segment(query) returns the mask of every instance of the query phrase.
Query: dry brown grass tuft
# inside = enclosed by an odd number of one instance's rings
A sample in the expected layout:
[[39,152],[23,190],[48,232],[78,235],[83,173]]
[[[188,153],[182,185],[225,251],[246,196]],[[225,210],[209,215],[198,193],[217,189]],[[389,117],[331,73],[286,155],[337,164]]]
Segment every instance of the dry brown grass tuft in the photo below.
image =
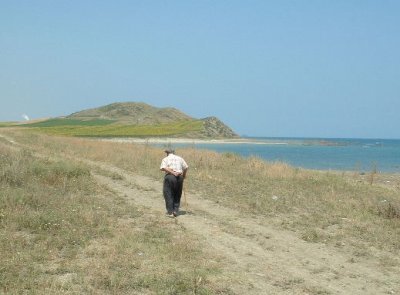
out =
[[391,219],[400,219],[400,202],[395,203],[391,202],[387,202],[386,200],[383,200],[381,205],[379,206],[378,211],[379,215],[383,216],[384,218]]

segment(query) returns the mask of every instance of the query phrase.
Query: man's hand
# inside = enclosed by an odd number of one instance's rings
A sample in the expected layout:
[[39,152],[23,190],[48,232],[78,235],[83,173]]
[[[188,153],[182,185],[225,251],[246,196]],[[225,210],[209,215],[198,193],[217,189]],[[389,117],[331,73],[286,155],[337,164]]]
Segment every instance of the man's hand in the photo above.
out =
[[169,174],[171,174],[177,177],[183,174],[179,172],[177,172],[169,168],[162,168],[164,169],[160,169],[168,173]]

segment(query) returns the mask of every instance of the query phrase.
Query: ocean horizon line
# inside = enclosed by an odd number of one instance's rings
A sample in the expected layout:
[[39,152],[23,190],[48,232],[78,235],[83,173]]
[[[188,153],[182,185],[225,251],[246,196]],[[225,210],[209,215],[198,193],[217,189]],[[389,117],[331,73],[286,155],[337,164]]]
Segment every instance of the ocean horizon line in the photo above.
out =
[[303,136],[305,137],[296,136],[290,137],[292,136],[257,136],[247,135],[243,135],[239,138],[248,139],[305,139],[326,140],[400,140],[400,138],[395,138],[365,137],[313,137]]

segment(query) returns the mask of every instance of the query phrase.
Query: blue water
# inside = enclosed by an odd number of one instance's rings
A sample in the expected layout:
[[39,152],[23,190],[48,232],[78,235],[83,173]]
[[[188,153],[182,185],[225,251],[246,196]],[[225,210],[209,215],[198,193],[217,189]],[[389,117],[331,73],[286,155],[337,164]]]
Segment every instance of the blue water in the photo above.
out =
[[327,170],[347,170],[364,172],[376,169],[381,172],[400,172],[400,140],[382,139],[329,139],[307,138],[249,138],[265,144],[198,144],[194,143],[188,144],[173,144],[176,148],[188,146],[200,149],[206,149],[224,153],[234,153],[245,157],[254,156],[270,161],[279,161],[288,163],[294,166],[310,169]]

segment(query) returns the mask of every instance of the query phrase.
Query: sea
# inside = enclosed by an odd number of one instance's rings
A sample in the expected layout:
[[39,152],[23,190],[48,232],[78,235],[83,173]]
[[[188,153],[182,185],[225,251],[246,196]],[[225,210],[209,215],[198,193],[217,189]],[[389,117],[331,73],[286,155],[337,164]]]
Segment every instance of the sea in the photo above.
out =
[[275,161],[284,162],[296,167],[320,170],[329,170],[367,172],[374,171],[386,173],[400,173],[400,139],[360,139],[356,138],[352,139],[334,138],[281,138],[258,137],[246,137],[252,143],[175,143],[174,148],[184,147],[188,147],[211,150],[223,153],[233,153],[245,157],[249,157],[254,156],[269,161]]

